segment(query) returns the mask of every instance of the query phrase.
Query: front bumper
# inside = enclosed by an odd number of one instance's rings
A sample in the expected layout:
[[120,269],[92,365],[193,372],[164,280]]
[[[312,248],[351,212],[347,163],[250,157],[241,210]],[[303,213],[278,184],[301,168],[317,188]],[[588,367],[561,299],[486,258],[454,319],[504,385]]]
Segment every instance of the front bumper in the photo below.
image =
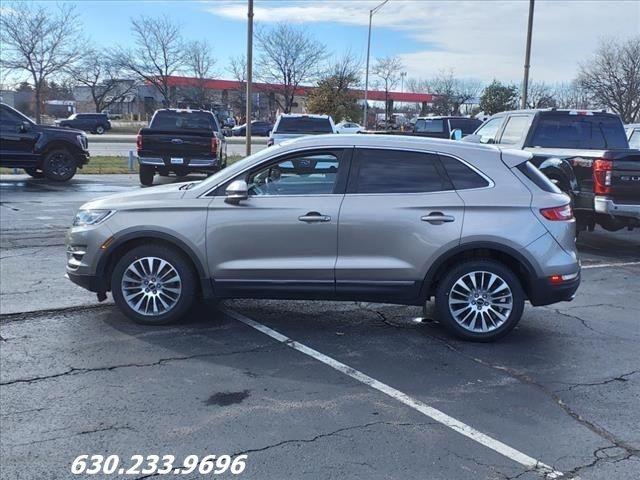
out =
[[66,276],[70,281],[79,286],[83,288],[92,292],[102,293],[107,291],[107,287],[103,279],[92,275],[83,275],[67,270]]
[[535,306],[541,306],[566,301],[572,301],[580,284],[580,273],[576,278],[570,281],[565,282],[561,284],[552,284],[547,277],[541,278],[537,278],[530,282],[528,291],[528,295],[530,303]]
[[624,204],[616,203],[612,198],[601,196],[595,196],[594,203],[595,212],[598,213],[613,216],[629,217],[633,219],[640,220],[640,204]]

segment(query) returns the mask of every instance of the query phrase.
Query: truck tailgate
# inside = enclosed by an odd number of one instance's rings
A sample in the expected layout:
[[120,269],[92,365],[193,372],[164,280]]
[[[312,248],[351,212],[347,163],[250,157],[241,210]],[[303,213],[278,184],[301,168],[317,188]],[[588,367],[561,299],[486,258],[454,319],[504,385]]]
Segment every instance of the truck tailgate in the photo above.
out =
[[604,158],[610,157],[613,162],[613,168],[611,176],[611,192],[610,197],[616,201],[622,203],[629,203],[640,204],[640,150],[637,150],[633,153],[629,153],[613,155],[609,155],[609,152],[605,153]]
[[188,157],[207,157],[212,156],[212,133],[208,131],[183,133],[169,132],[164,132],[160,130],[143,129],[141,133],[142,137],[142,148],[138,155],[143,156],[154,156],[169,157],[173,156]]

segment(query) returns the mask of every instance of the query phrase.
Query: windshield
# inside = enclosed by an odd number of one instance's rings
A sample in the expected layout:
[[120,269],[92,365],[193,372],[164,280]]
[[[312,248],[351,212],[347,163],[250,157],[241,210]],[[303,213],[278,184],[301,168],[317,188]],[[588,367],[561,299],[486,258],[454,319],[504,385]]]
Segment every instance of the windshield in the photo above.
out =
[[296,134],[300,133],[305,134],[317,134],[334,133],[329,118],[299,117],[282,117],[279,122],[274,133],[283,134]]
[[628,148],[628,143],[621,120],[617,117],[610,115],[582,115],[556,114],[541,116],[535,128],[533,136],[526,146],[548,148],[600,149]]
[[207,130],[216,130],[213,115],[206,112],[192,112],[158,111],[154,116],[150,125],[150,128],[166,130],[194,129]]

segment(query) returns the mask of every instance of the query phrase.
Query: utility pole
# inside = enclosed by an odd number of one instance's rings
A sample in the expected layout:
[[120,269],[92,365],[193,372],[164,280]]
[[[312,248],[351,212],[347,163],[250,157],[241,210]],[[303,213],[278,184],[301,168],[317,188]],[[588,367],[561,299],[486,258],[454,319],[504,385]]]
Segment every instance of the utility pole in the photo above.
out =
[[526,109],[527,105],[530,62],[531,45],[532,33],[534,10],[534,4],[535,0],[529,0],[529,5],[528,26],[526,46],[524,70],[524,75],[522,89],[521,108]]
[[246,119],[246,156],[251,155],[251,128],[252,106],[252,63],[253,29],[253,0],[248,0],[248,15],[247,38],[247,52],[246,57],[247,61],[246,70],[246,111],[245,115]]
[[370,55],[371,32],[373,15],[386,4],[390,0],[384,0],[384,1],[369,11],[369,16],[368,39],[367,48],[366,65],[365,82],[364,101],[363,126],[367,129],[367,118],[368,96],[369,71]]

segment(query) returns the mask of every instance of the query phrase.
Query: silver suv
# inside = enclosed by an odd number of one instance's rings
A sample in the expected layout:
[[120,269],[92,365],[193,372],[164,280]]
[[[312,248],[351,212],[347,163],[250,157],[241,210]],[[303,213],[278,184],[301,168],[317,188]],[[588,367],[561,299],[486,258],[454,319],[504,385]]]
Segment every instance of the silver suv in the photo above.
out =
[[434,297],[438,321],[453,333],[468,340],[489,341],[508,333],[522,317],[525,299],[535,306],[571,300],[580,282],[580,268],[575,249],[575,224],[568,198],[529,162],[530,154],[490,146],[416,137],[347,135],[298,138],[264,150],[230,166],[202,182],[167,185],[110,196],[83,205],[67,235],[67,275],[74,282],[96,293],[102,301],[110,290],[119,309],[139,323],[164,324],[185,316],[196,297],[350,300],[422,305]]

